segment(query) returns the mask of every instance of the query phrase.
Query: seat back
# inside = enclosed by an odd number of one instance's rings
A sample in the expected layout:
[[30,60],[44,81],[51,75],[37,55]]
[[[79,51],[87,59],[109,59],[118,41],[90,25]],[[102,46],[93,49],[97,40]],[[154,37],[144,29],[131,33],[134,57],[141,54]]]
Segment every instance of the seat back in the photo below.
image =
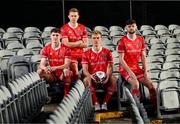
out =
[[16,78],[28,73],[31,72],[31,66],[27,58],[23,56],[14,56],[10,58],[8,64],[9,69],[8,72],[8,78],[9,82],[11,80],[15,80]]

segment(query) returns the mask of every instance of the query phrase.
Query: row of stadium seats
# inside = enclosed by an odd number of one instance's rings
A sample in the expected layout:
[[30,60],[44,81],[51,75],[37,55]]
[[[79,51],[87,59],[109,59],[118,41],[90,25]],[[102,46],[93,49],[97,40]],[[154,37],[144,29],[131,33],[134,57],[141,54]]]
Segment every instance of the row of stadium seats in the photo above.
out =
[[40,55],[36,55],[30,56],[30,59],[29,59],[24,56],[16,56],[12,55],[12,57],[10,54],[6,54],[6,56],[1,57],[0,61],[1,63],[1,80],[3,81],[0,83],[6,86],[8,81],[10,81],[14,80],[19,77],[25,74],[35,71],[37,71],[38,66],[40,62]]
[[0,123],[4,124],[7,123],[26,123],[31,121],[31,119],[38,115],[41,111],[42,106],[47,102],[48,95],[45,81],[41,80],[39,76],[36,72],[32,72],[20,77],[13,81],[8,83],[8,86],[6,87],[2,85],[0,87]]
[[[157,28],[152,28],[153,31],[155,31],[155,34],[148,34],[144,35],[142,32],[150,29],[144,29],[139,31],[140,35],[142,35],[145,39],[146,43],[148,47],[147,49],[148,67],[151,77],[151,79],[155,82],[154,85],[157,89],[157,93],[160,99],[158,99],[158,111],[159,116],[163,117],[163,114],[172,115],[172,113],[174,113],[179,112],[179,108],[178,105],[180,106],[179,98],[177,97],[180,93],[178,89],[180,76],[179,71],[180,73],[180,52],[179,54],[180,46],[180,41],[178,37],[178,35],[172,35],[172,32],[179,28],[178,26],[173,29],[169,30],[171,34],[171,35],[167,34],[169,35],[164,34],[160,36],[157,35]],[[114,73],[115,75],[119,75],[118,71],[119,57],[117,52],[116,51],[117,43],[120,38],[121,37],[126,33],[124,32],[122,36],[122,33],[118,36],[109,37],[110,33],[108,30],[107,35],[103,35],[103,46],[111,50],[113,55],[114,63]],[[142,86],[142,92],[144,99],[145,100],[149,99],[149,92],[146,87]],[[6,63],[9,61],[9,55],[2,55],[0,50],[0,57],[1,63]],[[7,64],[1,64],[1,69],[7,73],[8,66],[4,66]],[[36,42],[37,41],[33,42],[33,41],[37,39],[28,39],[28,40],[27,44],[21,43],[22,45],[27,47],[27,45],[32,40],[32,44]],[[175,99],[173,100],[168,98],[167,96],[171,94]],[[178,84],[177,85],[171,87],[171,82],[175,82]],[[174,101],[174,107],[170,105],[170,101]],[[92,46],[91,41],[91,39],[89,39],[89,47]],[[12,51],[10,52],[14,52],[17,54],[16,50]],[[161,92],[165,91],[166,91],[165,94]],[[43,45],[42,42],[38,42]],[[8,47],[4,47],[5,50]],[[2,62],[2,60],[6,61]],[[164,118],[166,117],[168,116],[164,116]],[[177,113],[176,116],[178,116]],[[26,52],[21,52],[24,53]],[[28,58],[28,53],[27,56]],[[25,56],[27,55],[22,55]],[[31,54],[29,57],[30,58]],[[164,86],[166,85],[167,87]],[[169,89],[171,90],[166,90]],[[40,55],[39,58],[40,59]]]
[[69,95],[65,96],[61,102],[50,116],[46,121],[49,124],[57,124],[61,123],[62,124],[87,123],[90,116],[93,110],[93,107],[91,97],[91,92],[90,94],[89,88],[85,88],[82,81],[78,80],[76,84],[72,88],[68,94]]

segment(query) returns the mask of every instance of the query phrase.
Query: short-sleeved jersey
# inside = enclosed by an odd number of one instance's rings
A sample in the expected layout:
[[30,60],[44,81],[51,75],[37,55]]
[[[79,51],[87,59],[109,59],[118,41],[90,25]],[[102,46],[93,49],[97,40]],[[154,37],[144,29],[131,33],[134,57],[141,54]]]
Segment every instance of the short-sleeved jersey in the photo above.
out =
[[[145,46],[144,39],[141,37],[140,36],[136,35],[136,39],[134,41],[130,40],[127,36],[122,37],[119,41],[118,46],[118,53],[124,53],[124,60],[130,68],[132,70],[137,70],[135,69],[139,68],[138,62],[139,62],[142,52],[143,51],[145,50]],[[125,70],[123,68],[120,63],[119,68],[119,70],[120,72]]]
[[[51,66],[59,66],[64,64],[65,60],[65,58],[66,58],[70,59],[71,57],[71,52],[69,48],[62,44],[61,44],[59,49],[55,50],[52,48],[51,43],[50,44],[44,47],[41,52],[41,57],[44,58],[48,58],[49,64]],[[60,70],[55,70],[54,73],[57,74],[55,75],[59,77],[62,73],[63,72],[59,69]]]
[[107,49],[106,48],[102,48],[102,50],[101,51],[97,53],[92,50],[92,48],[89,48],[88,50],[84,52],[82,59],[82,62],[80,63],[84,64],[88,64],[88,70],[90,74],[92,74],[98,71],[102,71],[106,73],[107,69],[107,65],[109,64],[113,64],[113,60],[111,52]]
[[[61,29],[61,33],[62,39],[64,38],[68,38],[69,42],[75,42],[79,40],[83,40],[81,39],[86,38],[88,37],[87,32],[87,31],[84,25],[78,23],[78,26],[76,28],[72,28],[69,24],[69,23],[65,24]],[[83,53],[83,48],[71,48],[72,54],[70,55],[74,55],[81,56]]]

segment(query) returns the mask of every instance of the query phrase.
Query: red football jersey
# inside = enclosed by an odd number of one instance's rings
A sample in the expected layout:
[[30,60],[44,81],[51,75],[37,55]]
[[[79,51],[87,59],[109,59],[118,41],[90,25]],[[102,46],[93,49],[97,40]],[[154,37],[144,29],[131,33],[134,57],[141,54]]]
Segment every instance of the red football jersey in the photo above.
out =
[[[55,50],[51,47],[51,42],[50,44],[44,47],[41,52],[41,57],[44,58],[48,58],[49,64],[51,66],[59,66],[64,64],[65,58],[69,58],[70,60],[71,53],[70,49],[64,45],[62,44],[61,44],[59,49]],[[62,73],[62,72],[59,68],[59,70],[55,70],[54,72],[59,78],[60,76]]]
[[99,52],[98,53],[92,50],[94,49],[91,48],[89,49],[88,50],[84,52],[82,59],[82,62],[80,63],[84,64],[88,64],[88,70],[90,74],[92,74],[98,71],[102,71],[106,73],[107,69],[107,67],[108,63],[113,64],[113,60],[111,52],[107,49],[105,48],[101,48],[103,49]]
[[[88,37],[87,32],[87,31],[84,25],[78,23],[78,26],[76,28],[72,28],[69,24],[68,22],[67,24],[66,24],[61,28],[61,32],[62,38],[68,38],[69,42],[75,42],[79,40],[83,40],[81,39],[86,38]],[[72,54],[72,55],[81,56],[83,53],[83,48],[71,48]]]
[[[119,41],[118,48],[118,52],[120,53],[124,53],[124,59],[127,64],[130,68],[132,70],[137,70],[135,69],[139,68],[138,62],[139,62],[141,56],[141,52],[145,50],[145,46],[144,39],[141,37],[137,35],[136,34],[136,39],[134,41],[130,40],[127,36],[122,37]],[[120,63],[119,65],[119,70],[120,72],[125,70],[124,69],[121,65]]]

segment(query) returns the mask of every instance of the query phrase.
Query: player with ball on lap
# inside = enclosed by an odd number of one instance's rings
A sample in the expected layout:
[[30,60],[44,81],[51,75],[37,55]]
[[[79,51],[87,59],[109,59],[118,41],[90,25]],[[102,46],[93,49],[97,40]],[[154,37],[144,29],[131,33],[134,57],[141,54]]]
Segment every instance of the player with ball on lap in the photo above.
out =
[[[85,85],[90,87],[90,89],[92,96],[92,100],[95,107],[95,111],[103,110],[107,110],[107,104],[113,94],[116,89],[116,85],[117,79],[116,77],[112,76],[113,66],[113,60],[112,56],[111,51],[103,47],[102,46],[102,36],[101,32],[97,31],[93,31],[91,36],[92,40],[92,48],[90,48],[86,51],[85,51],[83,55],[82,60],[83,73],[85,77],[83,82],[84,82]],[[99,101],[96,96],[95,87],[97,86],[101,86],[105,88],[106,90],[105,99],[104,97],[103,103],[104,104],[100,105]]]

